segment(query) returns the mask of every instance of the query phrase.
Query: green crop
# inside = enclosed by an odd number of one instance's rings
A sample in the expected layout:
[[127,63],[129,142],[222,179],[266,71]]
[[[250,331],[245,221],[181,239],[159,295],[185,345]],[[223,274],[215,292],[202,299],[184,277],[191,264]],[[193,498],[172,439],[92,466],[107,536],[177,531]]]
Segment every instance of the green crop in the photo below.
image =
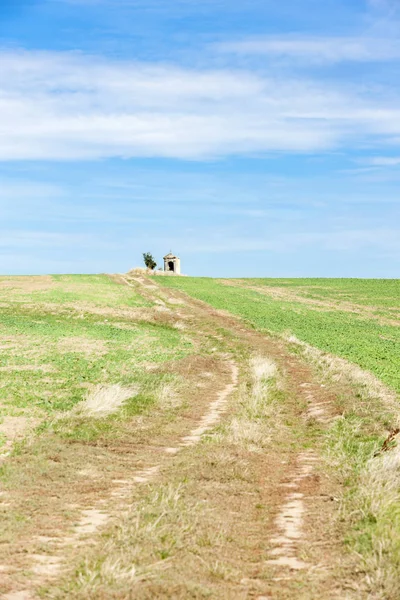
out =
[[[257,329],[277,333],[292,333],[301,340],[318,348],[346,359],[373,373],[396,391],[400,393],[400,326],[380,322],[376,310],[392,308],[393,312],[399,309],[399,297],[400,284],[399,280],[320,280],[316,279],[290,280],[240,280],[233,282],[236,286],[228,286],[222,281],[205,278],[159,278],[158,282],[163,285],[176,288],[210,304],[216,308],[226,310],[245,319]],[[313,290],[318,294],[333,301],[342,293],[346,300],[366,305],[370,302],[371,311],[357,312],[337,308],[333,305],[323,308],[296,301],[277,299],[248,287],[260,286],[303,288],[308,291]]]

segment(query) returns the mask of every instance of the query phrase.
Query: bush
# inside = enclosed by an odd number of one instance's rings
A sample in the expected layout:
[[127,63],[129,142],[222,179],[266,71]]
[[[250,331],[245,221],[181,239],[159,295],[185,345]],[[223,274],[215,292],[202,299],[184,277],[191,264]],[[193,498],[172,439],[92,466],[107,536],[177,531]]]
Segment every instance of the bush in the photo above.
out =
[[148,269],[153,270],[156,268],[157,264],[152,254],[148,252],[147,253],[143,253],[144,264]]

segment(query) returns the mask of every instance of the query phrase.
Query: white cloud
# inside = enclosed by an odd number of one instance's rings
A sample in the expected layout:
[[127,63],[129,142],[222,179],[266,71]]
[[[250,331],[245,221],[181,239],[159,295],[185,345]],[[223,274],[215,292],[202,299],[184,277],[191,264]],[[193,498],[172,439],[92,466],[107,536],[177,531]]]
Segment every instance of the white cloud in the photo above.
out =
[[191,70],[168,65],[156,65],[103,59],[75,53],[3,52],[0,56],[2,68],[0,79],[0,160],[49,159],[93,159],[107,157],[168,157],[188,159],[200,159],[237,154],[267,152],[318,152],[337,148],[351,139],[377,135],[391,137],[400,134],[400,108],[370,94],[365,99],[351,91],[305,79],[262,76],[239,70]]
[[400,59],[400,41],[395,39],[380,39],[373,37],[315,37],[281,36],[279,37],[262,37],[246,39],[241,41],[221,44],[217,47],[225,52],[248,55],[267,55],[284,58],[289,58],[298,62],[304,62],[318,64],[346,62],[377,62],[395,60]]

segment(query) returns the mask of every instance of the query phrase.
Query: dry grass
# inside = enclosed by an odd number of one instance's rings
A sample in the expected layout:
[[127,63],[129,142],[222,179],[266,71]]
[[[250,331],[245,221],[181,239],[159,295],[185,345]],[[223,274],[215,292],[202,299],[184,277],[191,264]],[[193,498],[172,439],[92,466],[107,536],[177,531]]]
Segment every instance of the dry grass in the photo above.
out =
[[[0,419],[0,458],[10,452],[13,444],[16,441],[24,438],[28,431],[33,429],[38,423],[38,419],[34,419],[33,417],[28,418],[23,416],[5,416]],[[4,446],[2,443],[4,439]]]
[[276,387],[277,369],[275,364],[270,359],[260,356],[250,358],[249,365],[249,375],[248,382],[241,385],[239,391],[239,401],[240,409],[232,420],[227,433],[227,441],[253,452],[260,452],[267,447],[270,442],[272,432],[280,421],[280,413],[276,396]]
[[243,447],[249,451],[260,452],[267,446],[270,440],[270,433],[267,428],[261,427],[260,423],[252,421],[248,419],[236,418],[231,421],[228,437],[229,443]]
[[363,495],[369,495],[370,500],[370,509],[373,514],[380,512],[383,508],[396,505],[400,503],[400,448],[398,447],[392,450],[372,459],[368,462],[367,467],[362,479],[362,485]]
[[160,572],[168,569],[169,559],[187,549],[188,544],[192,547],[196,545],[196,528],[198,515],[201,511],[200,502],[185,499],[185,487],[180,483],[168,483],[154,488],[139,504],[132,505],[113,527],[111,534],[104,537],[99,560],[86,560],[79,573],[74,591],[74,598],[106,598],[110,592],[117,598],[134,597],[135,585],[155,579]]
[[[84,564],[75,587],[67,590],[77,598],[131,598],[241,597],[240,583],[245,567],[251,572],[258,557],[255,540],[247,541],[244,530],[249,533],[247,520],[260,533],[264,512],[254,506],[260,494],[254,490],[254,478],[244,457],[249,450],[254,460],[264,462],[257,453],[269,443],[271,429],[277,428],[279,412],[275,395],[277,372],[276,365],[268,358],[256,356],[248,361],[245,381],[239,393],[230,399],[236,409],[235,419],[226,427],[220,427],[218,433],[207,437],[200,453],[193,448],[192,452],[183,453],[171,483],[151,486],[149,493],[117,520],[114,528],[108,531],[101,548]],[[166,384],[159,393],[161,405],[169,404],[172,390]],[[247,510],[238,520],[236,510]]]
[[177,384],[174,382],[168,381],[170,382],[162,382],[158,387],[155,394],[156,398],[157,405],[162,409],[175,409],[181,406],[183,401],[182,397],[178,395]]
[[[243,542],[249,575],[257,552],[244,536],[236,537],[236,529],[246,528],[242,519],[237,519],[237,510],[244,508],[243,502],[249,502],[244,521],[249,520],[257,532],[263,529],[257,525],[265,518],[260,508],[254,508],[254,504],[259,498],[259,493],[253,490],[255,476],[251,474],[242,456],[245,451],[231,445],[229,449],[225,448],[226,439],[216,436],[207,437],[200,452],[194,448],[186,449],[178,455],[176,464],[171,463],[169,471],[160,470],[159,477],[164,477],[164,483],[143,482],[132,490],[132,497],[115,514],[115,521],[106,529],[97,546],[81,553],[82,562],[75,563],[74,572],[61,583],[61,588],[56,589],[52,586],[48,597],[55,598],[73,597],[78,599],[125,598],[150,598],[226,597],[225,586],[238,586],[243,572],[242,566],[243,554],[237,547]],[[267,387],[272,384],[275,367],[269,360],[252,360],[248,371],[250,387],[262,380]],[[156,392],[158,407],[167,409],[177,401],[176,386],[183,384],[179,378],[177,383],[168,381],[161,384]],[[193,376],[202,376],[209,381],[211,373],[200,368],[197,361],[193,361],[196,371]],[[231,493],[234,498],[230,505],[228,520],[232,522],[232,531],[227,532],[226,507]],[[235,549],[235,559],[232,564],[229,551],[231,546]],[[264,464],[261,456],[252,453],[252,457]],[[236,404],[238,398],[235,394],[230,400]],[[190,393],[191,387],[185,383],[185,391]],[[184,432],[187,426],[183,420]]]
[[378,457],[371,459],[367,464],[362,474],[358,497],[364,519],[370,521],[373,525],[370,531],[370,546],[369,551],[365,556],[365,562],[369,587],[373,592],[373,597],[385,600],[394,600],[398,598],[400,582],[399,568],[400,554],[400,541],[399,537],[400,521],[400,448],[396,448]]
[[80,403],[77,410],[81,413],[94,417],[100,418],[117,411],[123,404],[127,400],[137,395],[139,391],[138,386],[132,386],[128,388],[124,388],[120,384],[108,385],[104,385],[98,384],[88,394],[83,402]]
[[[365,419],[352,414],[351,418],[342,417],[333,424],[328,436],[328,462],[334,469],[335,476],[347,484],[340,498],[340,527],[344,530],[354,557],[359,562],[355,567],[365,573],[365,586],[359,597],[367,597],[373,600],[397,600],[400,587],[400,575],[398,567],[400,560],[400,447],[395,447],[377,456],[373,456],[378,444],[368,431]],[[372,429],[377,426],[371,422]]]
[[134,277],[141,276],[145,276],[153,273],[154,272],[150,269],[143,267],[136,267],[128,271],[127,275],[130,276]]
[[271,382],[276,377],[277,371],[276,365],[270,360],[264,357],[257,356],[250,359],[251,392],[248,396],[248,400],[246,404],[246,409],[250,416],[257,417],[260,413],[265,415],[266,402],[269,406],[268,399],[268,394]]
[[250,372],[255,383],[259,383],[268,379],[272,378],[276,376],[277,370],[275,363],[271,361],[271,360],[261,356],[257,356],[250,359]]
[[37,291],[46,291],[54,287],[54,279],[49,275],[42,276],[23,276],[1,277],[0,280],[0,289],[20,290],[28,294]]

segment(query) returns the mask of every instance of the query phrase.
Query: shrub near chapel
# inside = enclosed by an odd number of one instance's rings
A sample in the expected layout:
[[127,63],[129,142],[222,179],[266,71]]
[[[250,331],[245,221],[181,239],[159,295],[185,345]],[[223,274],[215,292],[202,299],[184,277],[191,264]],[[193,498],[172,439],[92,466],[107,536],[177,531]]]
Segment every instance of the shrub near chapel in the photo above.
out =
[[156,268],[157,264],[153,256],[150,252],[145,252],[147,253],[143,253],[144,264],[148,269],[153,270]]

